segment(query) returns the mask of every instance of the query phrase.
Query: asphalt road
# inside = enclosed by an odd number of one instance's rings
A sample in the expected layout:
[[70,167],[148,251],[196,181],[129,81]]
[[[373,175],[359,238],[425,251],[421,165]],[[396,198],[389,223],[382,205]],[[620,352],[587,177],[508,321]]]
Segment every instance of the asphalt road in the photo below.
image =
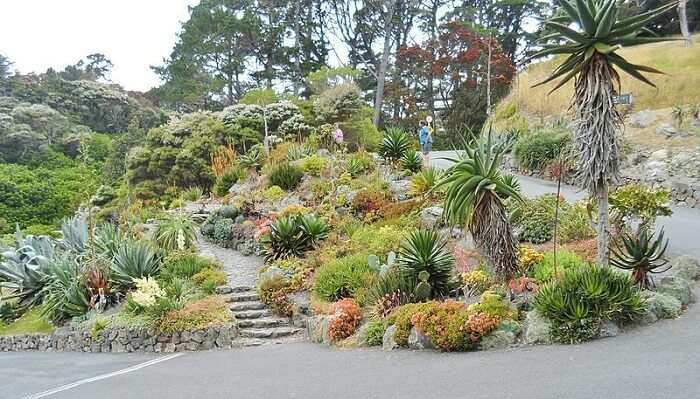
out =
[[377,349],[343,350],[307,343],[300,343],[225,351],[188,353],[132,372],[73,386],[49,396],[29,396],[50,388],[111,372],[149,360],[152,356],[67,353],[0,354],[0,398],[124,399],[129,398],[174,399],[207,398],[302,398],[307,399],[388,398],[553,399],[635,399],[700,398],[700,345],[700,306],[694,306],[679,319],[664,321],[610,338],[575,346],[553,346],[527,347],[498,351],[445,354],[427,351],[415,352],[406,350],[386,352]]
[[[665,235],[669,240],[669,255],[690,255],[700,258],[700,209],[676,207],[674,205],[672,215],[668,217],[660,217],[657,221],[657,227],[664,227]],[[548,181],[521,175],[517,175],[522,192],[526,197],[533,197],[548,193],[556,193],[556,182]],[[439,151],[431,153],[431,164],[439,168],[445,168],[452,163],[445,159],[455,157],[455,151]],[[566,200],[571,202],[587,198],[587,193],[573,186],[562,184],[561,193]]]

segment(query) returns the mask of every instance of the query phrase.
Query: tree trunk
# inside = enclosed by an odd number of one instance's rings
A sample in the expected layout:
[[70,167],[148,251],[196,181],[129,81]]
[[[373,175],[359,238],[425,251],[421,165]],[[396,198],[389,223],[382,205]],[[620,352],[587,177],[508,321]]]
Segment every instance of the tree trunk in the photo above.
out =
[[487,72],[487,81],[486,79],[487,87],[487,106],[486,113],[488,119],[491,114],[491,64],[492,52],[491,37],[489,34],[488,47]]
[[386,17],[385,17],[384,40],[383,52],[377,76],[377,84],[375,98],[375,115],[373,119],[373,122],[376,127],[379,127],[381,116],[384,97],[384,90],[386,74],[389,58],[389,53],[391,49],[391,39],[392,23],[395,5],[394,1],[390,0],[387,5]]
[[300,40],[300,12],[301,6],[299,3],[295,3],[294,10],[294,34],[295,38],[294,47],[296,53],[295,58],[294,64],[297,75],[295,79],[293,79],[293,87],[295,96],[299,95],[302,81],[305,78],[302,75],[300,57],[301,57]]
[[688,26],[686,7],[687,0],[679,0],[678,11],[680,23],[680,29],[683,36],[686,41],[686,45],[689,46],[692,44],[692,38],[689,31]]
[[598,263],[603,266],[609,266],[609,224],[610,226],[608,210],[609,206],[608,199],[608,184],[603,184],[596,194],[598,207],[597,236],[597,255]]

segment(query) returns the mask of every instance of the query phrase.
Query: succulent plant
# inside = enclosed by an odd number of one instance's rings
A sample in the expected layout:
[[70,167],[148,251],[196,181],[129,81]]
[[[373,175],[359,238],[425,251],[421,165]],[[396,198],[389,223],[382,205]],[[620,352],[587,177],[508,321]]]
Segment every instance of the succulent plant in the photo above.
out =
[[382,265],[380,258],[376,255],[372,254],[368,256],[368,263],[371,269],[378,273],[380,277],[383,276],[391,270],[395,266],[396,262],[396,253],[392,251],[387,254],[387,262]]
[[402,244],[399,260],[401,270],[408,276],[415,279],[423,271],[427,271],[431,290],[431,297],[446,296],[449,292],[450,279],[452,275],[454,263],[454,259],[449,251],[445,248],[447,243],[444,237],[434,230],[418,230],[408,235]]
[[643,229],[637,235],[627,234],[623,234],[618,245],[611,250],[612,254],[611,265],[624,270],[631,270],[634,281],[640,288],[647,289],[654,286],[653,280],[650,274],[662,273],[670,269],[672,265],[668,265],[668,260],[663,257],[668,245],[668,240],[664,240],[664,233],[663,228],[655,239],[654,233],[649,233],[649,229]]
[[409,150],[411,146],[408,135],[402,130],[398,128],[389,128],[387,131],[380,145],[379,154],[385,159],[391,162],[395,162],[401,159]]
[[427,271],[424,270],[418,273],[418,282],[415,288],[413,293],[416,300],[421,302],[430,299],[431,295],[432,288],[429,282],[428,282],[430,275]]
[[401,165],[403,169],[409,171],[413,173],[420,171],[422,167],[423,161],[422,157],[418,152],[412,151],[407,151],[401,159]]

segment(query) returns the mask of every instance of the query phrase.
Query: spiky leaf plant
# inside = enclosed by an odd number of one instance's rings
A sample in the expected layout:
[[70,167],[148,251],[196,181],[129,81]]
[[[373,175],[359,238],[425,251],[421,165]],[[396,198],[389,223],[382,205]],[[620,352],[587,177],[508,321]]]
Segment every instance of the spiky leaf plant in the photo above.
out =
[[411,279],[417,279],[421,272],[426,272],[430,275],[427,282],[431,286],[430,297],[439,297],[448,295],[449,291],[449,281],[452,275],[454,264],[454,260],[451,254],[446,248],[447,240],[434,230],[419,230],[409,234],[403,242],[399,254],[399,266],[404,273]]
[[516,180],[510,176],[503,176],[499,170],[502,153],[500,149],[494,147],[489,137],[467,146],[465,151],[458,159],[450,159],[455,164],[450,167],[445,176],[438,184],[446,188],[444,203],[444,216],[450,224],[466,226],[472,234],[477,245],[487,257],[495,274],[505,281],[511,279],[517,270],[517,242],[513,234],[511,223],[503,202],[508,198],[518,201],[522,201]]
[[98,255],[102,256],[107,259],[112,259],[120,246],[126,238],[124,234],[120,231],[118,227],[110,223],[106,223],[95,228],[94,239],[94,245]]
[[540,39],[548,44],[533,57],[561,54],[569,55],[548,78],[536,85],[539,85],[560,79],[552,91],[556,90],[575,77],[573,103],[575,111],[574,153],[578,155],[577,169],[579,183],[597,198],[599,211],[598,218],[598,259],[601,264],[608,264],[609,229],[608,210],[608,185],[619,177],[619,158],[620,144],[618,132],[622,123],[621,114],[615,109],[614,100],[621,80],[616,68],[650,85],[655,86],[642,73],[662,73],[658,70],[647,66],[631,64],[616,52],[624,46],[663,41],[673,39],[638,36],[645,31],[645,26],[676,6],[675,1],[645,13],[622,19],[618,18],[619,6],[617,0],[560,0],[564,12],[544,24],[554,32]]
[[68,250],[76,254],[82,254],[86,249],[88,244],[89,236],[88,232],[89,228],[86,219],[81,216],[77,215],[70,218],[66,218],[62,221],[61,228],[62,236],[63,234],[62,246]]
[[172,251],[177,250],[183,251],[192,247],[196,240],[196,225],[188,216],[172,216],[159,221],[154,234],[155,242],[163,249]]
[[305,238],[310,246],[317,246],[321,241],[326,239],[330,230],[328,224],[322,219],[314,215],[298,215],[297,222]]
[[0,254],[0,287],[3,299],[17,298],[19,307],[23,309],[41,303],[43,296],[42,290],[46,283],[47,270],[54,257],[54,249],[50,238],[44,237],[24,236],[18,231],[16,235],[16,249],[8,250]]
[[420,171],[423,165],[423,161],[422,157],[418,152],[414,151],[409,151],[405,153],[401,159],[401,165],[403,169],[409,171],[413,173]]
[[161,263],[161,257],[147,242],[141,241],[124,241],[119,247],[112,260],[110,266],[110,278],[115,285],[126,288],[134,287],[134,279],[138,279],[146,277],[154,277],[158,274]]
[[55,259],[49,266],[47,272],[46,284],[43,289],[44,303],[42,314],[54,321],[58,322],[72,317],[84,315],[90,308],[90,295],[82,280],[82,276],[79,264],[74,259],[64,256]]
[[420,171],[412,178],[410,192],[411,195],[423,195],[431,193],[434,194],[433,190],[437,185],[442,175],[438,169],[432,167],[428,167]]
[[262,242],[266,247],[266,260],[273,260],[286,258],[294,256],[299,256],[307,249],[309,244],[308,240],[301,229],[296,217],[283,217],[271,224],[269,233],[263,237]]
[[637,234],[623,234],[620,238],[618,245],[612,248],[612,255],[611,264],[616,267],[625,270],[631,270],[634,281],[640,288],[647,289],[655,285],[650,274],[663,273],[671,268],[664,256],[668,244],[668,240],[664,240],[664,233],[663,228],[655,239],[655,233],[650,233],[648,229],[643,229]]
[[385,159],[393,163],[399,160],[409,151],[411,144],[409,137],[402,129],[396,128],[388,128],[381,143],[379,153]]

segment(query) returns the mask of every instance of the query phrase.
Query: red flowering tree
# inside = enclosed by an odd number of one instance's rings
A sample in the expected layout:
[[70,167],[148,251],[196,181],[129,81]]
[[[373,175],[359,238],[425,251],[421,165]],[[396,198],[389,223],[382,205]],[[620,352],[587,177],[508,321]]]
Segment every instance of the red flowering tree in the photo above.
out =
[[[387,101],[400,107],[400,119],[394,123],[416,126],[418,121],[428,114],[438,114],[445,124],[448,131],[454,131],[466,124],[471,127],[479,127],[486,120],[488,83],[490,77],[491,104],[495,104],[497,100],[507,93],[515,73],[515,67],[511,60],[504,54],[499,43],[494,39],[457,22],[451,22],[440,27],[440,33],[436,40],[428,40],[422,44],[401,48],[395,65],[399,69],[398,78],[388,84]],[[489,58],[489,45],[491,54]]]

